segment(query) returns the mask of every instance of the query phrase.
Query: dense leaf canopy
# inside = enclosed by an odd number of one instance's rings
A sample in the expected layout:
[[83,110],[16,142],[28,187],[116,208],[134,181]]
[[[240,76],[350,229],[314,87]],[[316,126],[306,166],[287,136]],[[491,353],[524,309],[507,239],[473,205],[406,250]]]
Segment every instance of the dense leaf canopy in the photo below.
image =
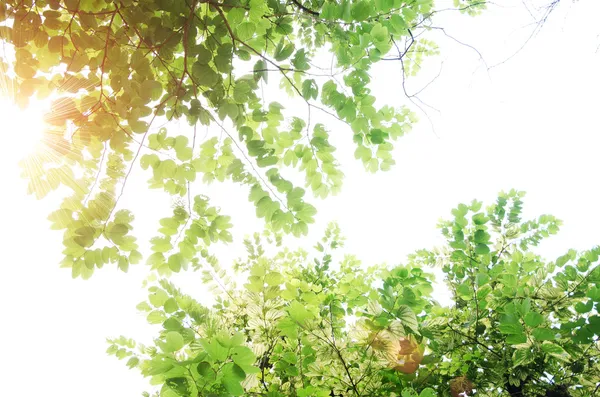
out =
[[[217,298],[214,307],[204,306],[166,280],[150,281],[148,300],[138,305],[150,323],[161,326],[153,345],[142,346],[124,337],[110,340],[109,352],[136,368],[160,387],[160,396],[382,396],[423,397],[473,395],[491,397],[505,396],[592,397],[600,385],[599,358],[600,317],[597,310],[600,299],[600,247],[581,252],[572,250],[550,263],[530,250],[559,229],[560,221],[547,214],[532,220],[521,221],[522,192],[501,193],[496,202],[484,209],[479,201],[452,209],[453,218],[438,225],[447,243],[435,249],[419,251],[409,257],[408,263],[390,268],[364,265],[353,255],[340,256],[337,252],[343,241],[335,225],[315,247],[315,256],[281,247],[275,254],[263,242],[282,247],[281,238],[270,234],[247,241],[248,255],[236,264],[239,284],[216,263],[204,280],[214,286]],[[442,267],[452,295],[452,306],[441,305],[432,298],[434,277],[426,272],[427,266]]]
[[[58,209],[49,216],[54,229],[64,229],[64,266],[72,268],[73,276],[90,277],[95,269],[114,262],[123,270],[142,259],[132,228],[133,213],[118,205],[134,166],[146,169],[150,188],[161,189],[174,197],[174,216],[162,220],[149,263],[163,275],[194,264],[194,252],[204,251],[211,242],[230,241],[230,220],[204,196],[191,194],[194,182],[232,181],[246,187],[257,214],[274,230],[304,236],[317,210],[305,200],[306,191],[291,179],[299,172],[304,175],[304,187],[321,199],[340,190],[343,178],[326,125],[314,122],[318,114],[347,123],[347,136],[354,141],[356,155],[370,172],[391,169],[393,142],[409,130],[416,117],[405,107],[380,104],[369,88],[371,66],[382,60],[397,61],[404,76],[416,73],[425,55],[436,53],[436,46],[423,37],[436,13],[432,0],[223,0],[1,0],[0,5],[0,40],[14,47],[14,56],[0,60],[1,72],[9,77],[16,101],[25,107],[31,97],[51,99],[52,107],[46,121],[52,126],[45,135],[46,149],[23,162],[30,192],[41,198],[61,186],[66,197]],[[482,1],[456,0],[454,9],[473,14],[484,6]],[[190,125],[184,132],[167,122],[182,119]],[[294,104],[288,110],[281,102]]]

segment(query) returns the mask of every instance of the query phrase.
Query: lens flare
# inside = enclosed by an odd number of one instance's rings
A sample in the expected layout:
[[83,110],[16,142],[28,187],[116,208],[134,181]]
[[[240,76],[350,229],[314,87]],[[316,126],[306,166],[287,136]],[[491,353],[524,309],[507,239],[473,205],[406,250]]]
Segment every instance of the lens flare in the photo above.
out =
[[0,122],[2,126],[2,137],[0,161],[5,165],[15,165],[22,159],[36,152],[40,147],[46,126],[44,122],[44,115],[48,110],[47,105],[41,102],[32,102],[26,109],[21,109],[9,99],[0,97]]

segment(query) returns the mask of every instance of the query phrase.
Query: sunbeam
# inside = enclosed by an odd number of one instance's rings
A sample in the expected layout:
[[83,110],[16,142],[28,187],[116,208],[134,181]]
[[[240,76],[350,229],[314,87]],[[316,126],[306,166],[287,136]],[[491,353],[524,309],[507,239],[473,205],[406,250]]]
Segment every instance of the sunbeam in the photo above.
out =
[[0,159],[1,165],[15,165],[23,158],[40,150],[43,135],[46,128],[44,121],[44,114],[48,111],[48,107],[46,103],[39,101],[30,103],[28,107],[24,109],[19,108],[10,98],[4,97],[0,97],[0,117],[3,138]]

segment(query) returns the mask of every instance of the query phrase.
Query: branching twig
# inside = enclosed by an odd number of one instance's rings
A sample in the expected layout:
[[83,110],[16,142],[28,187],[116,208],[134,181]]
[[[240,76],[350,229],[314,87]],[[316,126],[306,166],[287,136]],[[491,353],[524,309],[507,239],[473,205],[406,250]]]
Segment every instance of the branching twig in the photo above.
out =
[[491,353],[501,359],[503,358],[502,355],[492,349],[488,346],[474,338],[452,327],[448,324],[448,328],[452,330],[454,332],[462,336],[483,347]]
[[94,182],[90,188],[90,189],[86,197],[83,202],[83,203],[84,208],[87,204],[99,180],[100,176],[102,172],[102,169],[105,157],[108,150],[106,143],[104,143],[104,148],[98,167],[98,171],[95,178]]

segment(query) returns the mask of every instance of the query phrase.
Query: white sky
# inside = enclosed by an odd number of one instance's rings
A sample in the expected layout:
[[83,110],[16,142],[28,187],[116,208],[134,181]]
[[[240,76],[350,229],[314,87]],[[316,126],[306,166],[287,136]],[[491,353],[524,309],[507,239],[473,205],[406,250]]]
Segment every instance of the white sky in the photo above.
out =
[[[315,203],[320,211],[305,246],[310,247],[329,221],[338,220],[347,239],[346,251],[357,254],[366,263],[399,263],[414,249],[431,247],[439,241],[435,226],[439,217],[446,217],[456,204],[476,198],[490,202],[500,190],[514,188],[526,190],[525,213],[533,215],[550,212],[565,221],[561,233],[539,249],[551,259],[569,248],[586,249],[600,242],[599,186],[597,176],[600,141],[597,121],[600,87],[600,62],[597,17],[600,13],[600,1],[562,2],[541,31],[517,56],[488,72],[475,52],[440,35],[436,39],[443,53],[438,60],[430,60],[422,78],[409,83],[412,92],[438,72],[440,60],[444,62],[441,76],[419,97],[442,112],[429,111],[437,137],[424,117],[411,134],[399,140],[395,154],[397,165],[391,172],[367,175],[357,161],[352,160],[351,133],[344,127],[328,123],[347,177],[341,195]],[[25,183],[18,178],[19,171],[8,154],[0,156],[3,184],[8,187],[2,196],[0,242],[4,254],[2,275],[0,279],[0,375],[0,389],[7,395],[47,395],[100,397],[137,395],[148,387],[145,379],[105,353],[105,337],[123,335],[146,341],[155,334],[134,308],[146,296],[139,283],[148,270],[143,266],[134,267],[127,275],[105,267],[87,281],[71,280],[69,270],[59,269],[61,233],[49,230],[45,217],[54,206],[51,199],[39,202],[25,195]],[[448,26],[447,33],[481,51],[489,66],[506,59],[519,48],[532,31],[531,19],[520,0],[501,0],[503,7],[492,6],[485,14],[474,19],[450,13],[438,19],[438,26]],[[225,263],[243,253],[240,237],[261,228],[245,191],[216,185],[205,190],[234,220],[237,243],[221,251]],[[153,208],[168,208],[168,197],[162,194],[147,194],[142,185],[127,192],[123,205],[137,212],[136,233],[143,243],[157,228]],[[373,92],[383,104],[402,101],[399,64],[391,62],[374,71]],[[190,292],[202,297],[200,274],[188,273],[175,279]]]

